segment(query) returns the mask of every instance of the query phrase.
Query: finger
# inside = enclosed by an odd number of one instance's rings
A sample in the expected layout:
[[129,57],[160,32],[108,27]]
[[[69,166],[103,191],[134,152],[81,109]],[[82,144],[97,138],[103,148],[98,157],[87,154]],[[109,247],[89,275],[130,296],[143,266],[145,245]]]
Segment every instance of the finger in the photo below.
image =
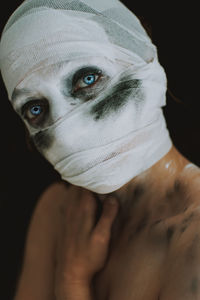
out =
[[68,196],[66,200],[67,201],[63,201],[61,222],[65,233],[70,233],[70,235],[75,234],[80,226],[81,219],[81,215],[80,202],[82,194],[82,192],[80,188],[72,186],[67,196]]
[[83,196],[81,205],[82,207],[82,230],[85,234],[89,234],[93,230],[95,222],[96,216],[96,210],[97,208],[96,201],[94,197],[91,192],[87,191],[85,191]]
[[104,204],[103,208],[102,215],[99,220],[93,232],[94,235],[101,240],[106,240],[111,237],[110,236],[111,228],[114,220],[117,214],[118,210],[118,203],[116,199],[112,197],[105,201]]
[[74,214],[78,214],[80,210],[80,205],[83,193],[83,192],[82,188],[76,186],[72,186],[69,193],[67,198],[65,202],[65,211],[68,217],[68,219],[71,215],[73,219],[74,218]]

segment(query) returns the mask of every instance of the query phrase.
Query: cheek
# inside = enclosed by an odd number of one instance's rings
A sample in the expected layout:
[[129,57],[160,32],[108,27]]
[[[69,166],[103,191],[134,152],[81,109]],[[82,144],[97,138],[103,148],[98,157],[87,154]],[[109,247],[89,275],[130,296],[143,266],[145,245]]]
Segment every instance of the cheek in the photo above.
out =
[[46,131],[41,131],[32,136],[32,140],[34,144],[40,153],[41,152],[43,154],[51,147],[54,141],[54,139],[53,135]]
[[104,119],[112,113],[116,113],[120,111],[121,108],[126,105],[129,100],[135,101],[136,107],[138,100],[142,101],[143,99],[143,95],[142,90],[141,88],[142,84],[141,80],[133,79],[126,78],[121,82],[116,85],[113,89],[109,91],[109,95],[107,95],[97,104],[93,106],[90,112],[90,113],[94,119],[96,121]]

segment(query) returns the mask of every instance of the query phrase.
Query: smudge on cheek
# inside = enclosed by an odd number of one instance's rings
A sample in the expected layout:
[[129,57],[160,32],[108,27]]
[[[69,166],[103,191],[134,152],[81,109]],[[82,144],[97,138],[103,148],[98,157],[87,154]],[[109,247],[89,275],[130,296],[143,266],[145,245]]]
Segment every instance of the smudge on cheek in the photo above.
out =
[[143,96],[141,89],[141,84],[142,86],[141,80],[135,79],[130,79],[130,76],[127,77],[129,78],[125,78],[115,86],[111,90],[109,95],[105,96],[105,98],[99,102],[100,103],[94,105],[89,113],[95,118],[93,119],[97,121],[103,119],[109,115],[110,113],[117,112],[130,100],[130,96],[131,96],[133,101],[135,96],[135,101],[138,101],[138,98],[142,100]]
[[40,152],[43,154],[45,151],[46,150],[50,148],[52,144],[54,139],[52,135],[47,132],[43,132],[41,131],[39,132],[33,136],[32,135],[32,140],[34,144],[39,151]]

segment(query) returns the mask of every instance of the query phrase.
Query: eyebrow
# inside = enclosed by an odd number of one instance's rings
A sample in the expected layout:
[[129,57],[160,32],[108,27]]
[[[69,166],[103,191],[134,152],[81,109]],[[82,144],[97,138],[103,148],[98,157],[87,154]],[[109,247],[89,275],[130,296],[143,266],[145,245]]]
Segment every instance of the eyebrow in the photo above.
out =
[[24,97],[24,95],[28,95],[30,92],[30,90],[24,88],[20,89],[15,88],[12,94],[11,99],[12,103],[15,103],[19,97],[23,95]]

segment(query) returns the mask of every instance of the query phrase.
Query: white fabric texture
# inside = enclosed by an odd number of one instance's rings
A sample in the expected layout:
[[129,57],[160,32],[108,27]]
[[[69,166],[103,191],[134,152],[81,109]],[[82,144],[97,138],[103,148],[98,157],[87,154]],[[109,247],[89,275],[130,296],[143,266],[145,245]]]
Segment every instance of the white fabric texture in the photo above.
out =
[[[79,60],[86,61],[96,59],[98,66],[98,61],[103,61],[106,69],[107,61],[119,67],[119,72],[114,72],[98,96],[86,101],[78,101],[74,109],[69,109],[70,105],[65,108],[60,115],[45,126],[36,128],[25,122],[33,138],[39,133],[51,135],[53,141],[48,148],[42,150],[43,155],[48,159],[63,178],[73,184],[84,187],[92,191],[104,194],[117,190],[133,178],[149,168],[164,156],[170,149],[172,145],[166,126],[161,107],[165,105],[166,77],[163,69],[158,62],[156,47],[152,43],[136,16],[117,0],[26,0],[13,14],[6,25],[2,35],[0,47],[0,64],[2,76],[6,86],[10,101],[15,88],[24,87],[23,83],[27,78],[36,77],[39,72],[51,66],[64,63],[75,64]],[[59,100],[54,99],[52,111],[60,106]],[[102,113],[101,117],[97,118],[94,107]],[[113,101],[114,96],[122,101],[116,105]],[[66,97],[66,103],[71,102],[71,96]],[[56,91],[57,86],[51,88]]]

